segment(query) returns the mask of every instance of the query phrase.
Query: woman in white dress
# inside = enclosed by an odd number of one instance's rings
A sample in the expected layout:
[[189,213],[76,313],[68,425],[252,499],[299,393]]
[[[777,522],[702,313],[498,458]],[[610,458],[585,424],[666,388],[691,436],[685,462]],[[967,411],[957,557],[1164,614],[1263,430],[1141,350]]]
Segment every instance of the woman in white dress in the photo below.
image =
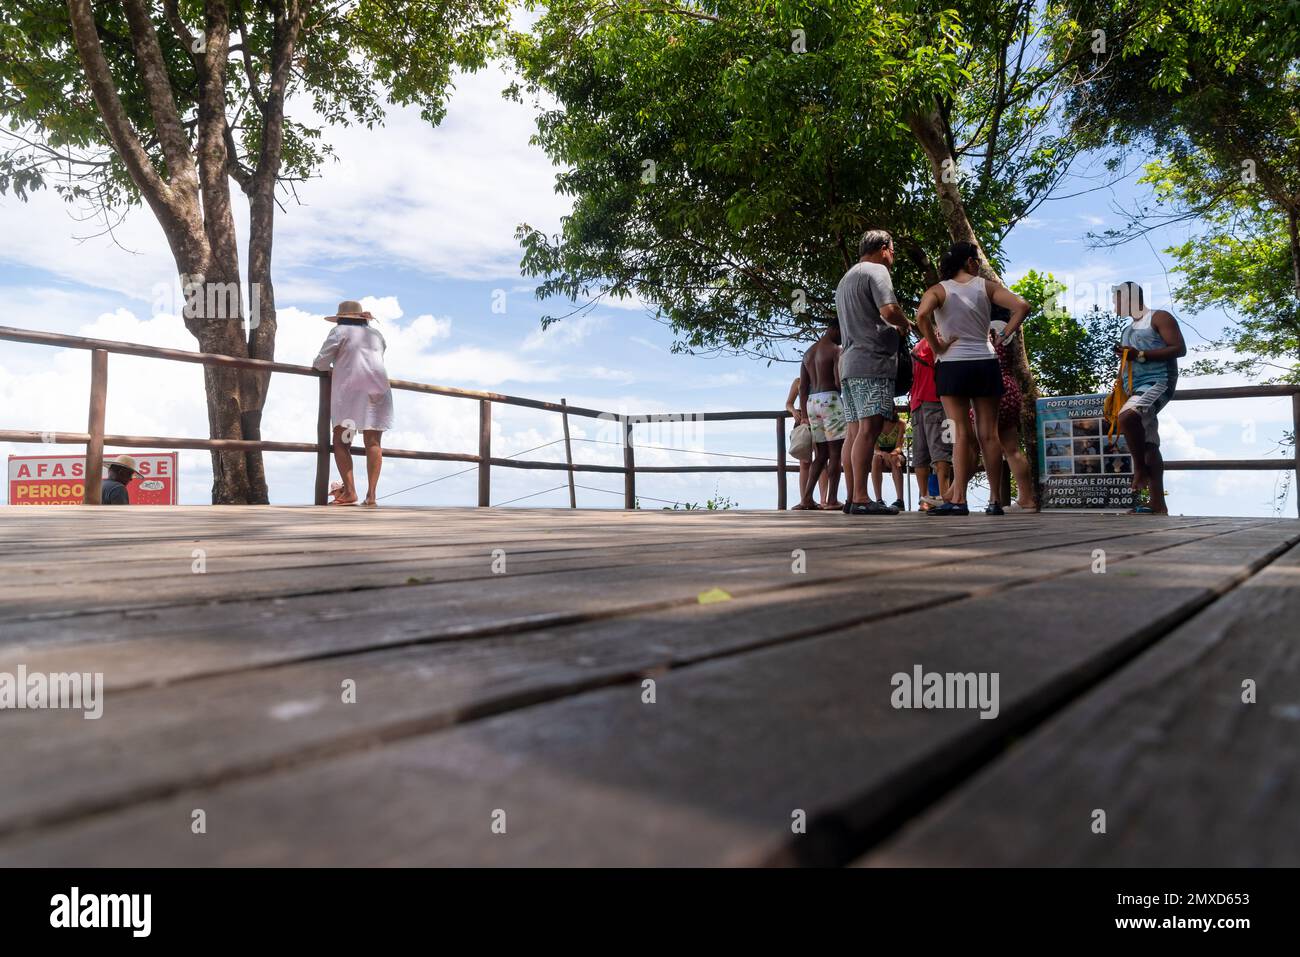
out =
[[352,438],[358,430],[363,434],[367,465],[368,492],[362,506],[376,507],[376,489],[382,463],[381,435],[392,426],[393,410],[392,392],[383,359],[386,344],[382,334],[370,324],[373,318],[357,301],[340,302],[336,315],[323,317],[337,324],[327,337],[313,365],[318,371],[333,368],[331,388],[331,418],[333,425],[333,449],[343,485],[332,505],[353,505],[357,503],[351,451]]

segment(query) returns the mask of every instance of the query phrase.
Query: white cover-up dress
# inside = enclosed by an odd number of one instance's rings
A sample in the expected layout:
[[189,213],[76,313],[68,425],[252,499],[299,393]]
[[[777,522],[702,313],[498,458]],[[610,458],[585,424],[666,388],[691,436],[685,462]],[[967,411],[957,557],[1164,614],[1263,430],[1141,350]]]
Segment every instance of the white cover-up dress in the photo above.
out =
[[393,417],[392,393],[383,359],[386,343],[381,333],[370,324],[364,326],[338,324],[328,335],[312,367],[325,371],[333,366],[330,413],[333,425],[356,430],[387,430],[392,427]]

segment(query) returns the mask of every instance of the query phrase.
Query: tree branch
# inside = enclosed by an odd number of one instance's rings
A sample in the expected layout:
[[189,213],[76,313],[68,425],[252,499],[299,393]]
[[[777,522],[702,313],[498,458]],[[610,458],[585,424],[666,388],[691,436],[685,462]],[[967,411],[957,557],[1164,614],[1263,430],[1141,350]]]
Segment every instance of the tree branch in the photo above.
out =
[[143,0],[123,0],[142,83],[145,88],[156,130],[173,185],[186,192],[197,189],[197,178],[189,139],[186,134],[177,111],[173,89],[154,26]]
[[90,0],[68,0],[69,15],[74,40],[96,103],[113,146],[122,159],[133,182],[160,218],[175,220],[177,210],[171,189],[155,169],[130,122],[117,90],[100,43]]

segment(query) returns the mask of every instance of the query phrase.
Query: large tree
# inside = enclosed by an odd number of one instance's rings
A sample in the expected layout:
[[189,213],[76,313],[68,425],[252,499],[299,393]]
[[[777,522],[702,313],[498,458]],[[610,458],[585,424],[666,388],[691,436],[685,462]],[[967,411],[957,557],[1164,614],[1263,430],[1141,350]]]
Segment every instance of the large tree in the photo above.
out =
[[1066,0],[1056,21],[1058,42],[1076,44],[1080,36],[1100,30],[1113,52],[1106,70],[1085,79],[1072,91],[1068,105],[1070,119],[1091,143],[1148,158],[1141,181],[1151,187],[1153,200],[1128,210],[1124,225],[1097,238],[1101,244],[1121,245],[1176,222],[1189,225],[1189,237],[1169,249],[1184,280],[1175,298],[1193,312],[1213,307],[1225,309],[1233,321],[1213,346],[1239,352],[1239,360],[1198,363],[1198,372],[1232,371],[1297,381],[1300,352],[1300,2],[1288,0]]
[[[1034,0],[713,0],[683,4],[620,0],[551,0],[530,33],[511,38],[523,80],[515,93],[533,93],[540,109],[536,139],[561,168],[557,188],[574,198],[574,209],[555,236],[522,225],[525,273],[543,277],[538,295],[564,295],[583,308],[604,295],[638,297],[673,328],[681,351],[723,349],[779,360],[833,317],[834,286],[857,257],[856,238],[868,227],[890,228],[901,252],[894,279],[902,298],[914,302],[936,277],[935,258],[955,240],[976,242],[984,274],[999,279],[1002,243],[1009,231],[1053,191],[1081,147],[1069,128],[1056,122],[1059,98],[1094,58],[1085,45],[1049,49],[1041,37],[1047,12]],[[1025,398],[1023,414],[1031,422],[1037,393],[1020,336],[1012,353]]]
[[[0,189],[24,197],[37,188],[52,186],[71,202],[94,205],[110,227],[123,210],[143,200],[160,224],[187,295],[184,321],[203,351],[239,357],[274,358],[276,319],[271,262],[276,208],[285,185],[313,174],[330,151],[320,136],[325,124],[380,123],[386,104],[415,104],[432,124],[441,120],[454,71],[482,66],[505,16],[505,0],[46,0],[8,0],[0,11],[0,113],[9,123],[0,140]],[[263,374],[204,367],[211,438],[258,439],[269,378]],[[213,452],[213,503],[266,502],[267,490],[260,452]],[[247,297],[258,321],[249,322],[240,302],[242,281],[232,203],[232,182],[249,203]],[[301,116],[287,115],[291,103]]]

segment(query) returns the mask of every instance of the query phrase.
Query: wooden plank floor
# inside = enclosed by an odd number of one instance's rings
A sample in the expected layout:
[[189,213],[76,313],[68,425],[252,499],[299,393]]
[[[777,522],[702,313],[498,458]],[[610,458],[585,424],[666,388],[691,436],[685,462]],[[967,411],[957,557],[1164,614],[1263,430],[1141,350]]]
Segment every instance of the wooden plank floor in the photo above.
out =
[[[0,863],[49,865],[702,864],[1300,864],[1300,639],[1300,522],[1283,520],[1065,514],[937,520],[914,514],[854,519],[831,513],[258,508],[0,509],[0,673],[103,672],[104,717],[86,721],[78,710],[0,710]],[[895,709],[891,677],[914,670],[999,675],[996,718],[971,709]],[[1241,702],[1243,680],[1257,683],[1257,703]],[[1096,808],[1108,813],[1106,834],[1091,829]],[[201,808],[207,832],[190,827]]]

